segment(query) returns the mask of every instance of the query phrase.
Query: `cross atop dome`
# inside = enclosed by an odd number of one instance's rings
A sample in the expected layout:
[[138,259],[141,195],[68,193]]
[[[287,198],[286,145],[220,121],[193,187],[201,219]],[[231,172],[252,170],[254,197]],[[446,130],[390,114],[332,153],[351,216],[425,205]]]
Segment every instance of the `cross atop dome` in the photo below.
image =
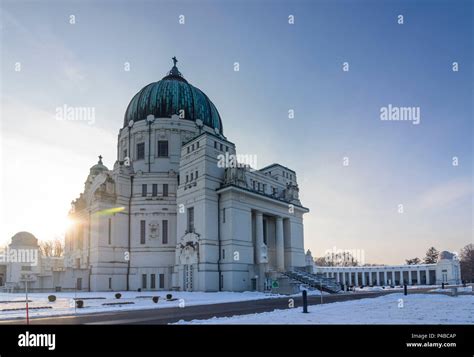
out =
[[178,61],[175,55],[174,57],[172,57],[173,64],[174,64],[171,70],[164,79],[168,78],[173,79],[171,78],[180,79],[186,81],[179,70],[178,71],[177,65],[176,67]]
[[99,155],[98,158],[99,158],[99,162],[97,163],[102,164],[103,164],[102,159],[103,158],[102,155]]

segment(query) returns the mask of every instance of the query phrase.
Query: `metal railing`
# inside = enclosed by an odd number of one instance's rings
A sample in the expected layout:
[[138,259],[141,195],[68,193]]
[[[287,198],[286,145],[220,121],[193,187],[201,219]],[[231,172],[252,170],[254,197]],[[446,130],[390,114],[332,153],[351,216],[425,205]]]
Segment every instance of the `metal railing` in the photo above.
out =
[[301,269],[297,269],[284,273],[287,276],[302,283],[309,285],[311,287],[325,291],[331,293],[337,293],[342,290],[340,285],[332,278],[328,278],[323,276],[319,274],[313,274],[305,271]]

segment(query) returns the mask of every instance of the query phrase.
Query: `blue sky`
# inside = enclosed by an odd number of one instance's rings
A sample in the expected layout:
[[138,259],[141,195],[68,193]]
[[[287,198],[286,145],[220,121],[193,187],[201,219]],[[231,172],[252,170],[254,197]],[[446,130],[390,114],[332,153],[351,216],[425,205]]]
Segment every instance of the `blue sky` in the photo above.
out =
[[[1,53],[2,119],[1,123],[2,175],[1,241],[5,242],[18,230],[29,230],[43,240],[59,234],[54,224],[66,215],[70,201],[81,192],[89,168],[101,153],[110,168],[116,155],[116,137],[131,97],[146,84],[161,79],[171,67],[171,56],[178,56],[178,66],[187,80],[204,91],[216,105],[223,119],[225,136],[236,144],[239,153],[258,154],[259,168],[276,161],[297,171],[302,202],[312,210],[305,218],[305,242],[315,255],[322,255],[327,248],[363,249],[368,263],[402,263],[406,257],[422,256],[429,246],[456,251],[473,240],[472,122],[473,118],[473,4],[466,1],[100,1],[2,1]],[[421,107],[421,123],[380,121],[380,107],[389,105]],[[54,118],[55,108],[63,105],[95,107],[96,122],[59,122]],[[295,15],[295,25],[288,25],[288,15]],[[459,72],[452,72],[452,62],[459,62]],[[296,118],[288,119],[288,109],[294,109]],[[342,62],[349,62],[349,72],[342,71]],[[452,156],[459,157],[459,166],[452,166]],[[396,23],[399,14],[404,15],[404,25]],[[185,15],[185,25],[178,24],[179,15]],[[130,62],[131,72],[124,71],[124,62]],[[76,17],[76,25],[69,24],[70,14]],[[403,215],[397,212],[398,204],[405,206]],[[21,72],[14,71],[16,62],[21,62]],[[349,157],[349,166],[341,165],[344,157]],[[240,72],[234,72],[234,62],[239,62]]]

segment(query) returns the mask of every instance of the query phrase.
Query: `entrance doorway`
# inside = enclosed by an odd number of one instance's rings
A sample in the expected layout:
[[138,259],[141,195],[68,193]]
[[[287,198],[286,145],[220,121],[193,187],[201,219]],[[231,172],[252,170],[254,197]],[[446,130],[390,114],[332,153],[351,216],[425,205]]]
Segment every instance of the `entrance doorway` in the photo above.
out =
[[77,278],[76,285],[76,290],[82,290],[82,278]]

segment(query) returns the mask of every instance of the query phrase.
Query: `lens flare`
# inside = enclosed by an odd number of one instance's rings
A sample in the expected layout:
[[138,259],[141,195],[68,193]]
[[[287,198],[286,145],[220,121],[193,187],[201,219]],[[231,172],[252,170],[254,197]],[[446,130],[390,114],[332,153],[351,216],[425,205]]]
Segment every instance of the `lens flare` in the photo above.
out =
[[121,212],[125,210],[125,207],[121,206],[123,207],[116,207],[103,210],[94,213],[94,215],[99,216],[106,216],[113,215],[113,214]]

